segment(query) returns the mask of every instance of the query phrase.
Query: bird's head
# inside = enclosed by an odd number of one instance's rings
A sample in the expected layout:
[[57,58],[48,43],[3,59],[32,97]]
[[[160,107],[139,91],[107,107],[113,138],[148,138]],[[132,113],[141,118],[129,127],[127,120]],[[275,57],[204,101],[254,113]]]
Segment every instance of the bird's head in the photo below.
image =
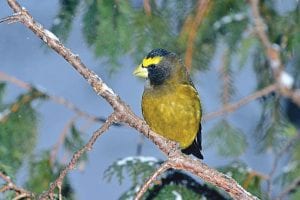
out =
[[184,66],[176,55],[176,54],[168,51],[164,49],[155,49],[150,52],[143,60],[141,64],[134,70],[133,74],[138,77],[149,79],[151,85],[162,85],[163,83],[180,81],[188,79],[186,70]]

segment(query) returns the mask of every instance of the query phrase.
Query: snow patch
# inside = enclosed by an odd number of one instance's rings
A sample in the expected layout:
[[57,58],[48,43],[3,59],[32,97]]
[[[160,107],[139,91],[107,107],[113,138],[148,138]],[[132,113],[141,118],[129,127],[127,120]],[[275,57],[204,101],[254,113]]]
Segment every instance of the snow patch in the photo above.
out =
[[219,20],[214,23],[213,26],[215,30],[216,28],[216,30],[220,28],[221,28],[222,25],[225,25],[231,23],[235,21],[241,21],[245,19],[246,18],[246,14],[241,12],[237,13],[224,16]]
[[54,19],[53,24],[54,25],[59,25],[61,23],[61,19],[58,17]]
[[10,109],[5,109],[4,111],[0,112],[0,121],[11,113]]
[[183,199],[181,195],[181,194],[176,191],[172,191],[172,195],[173,193],[175,197],[175,200],[182,200]]
[[51,38],[53,40],[59,41],[59,39],[55,34],[50,31],[46,29],[45,28],[44,33],[45,33],[47,37]]
[[275,60],[270,60],[270,64],[272,68],[277,69],[280,67],[280,61],[277,59],[273,59]]
[[294,81],[293,77],[286,72],[284,71],[282,71],[279,77],[279,80],[282,85],[287,88],[290,89],[292,88]]
[[109,92],[110,93],[115,96],[115,94],[113,90],[104,83],[103,84],[102,86],[104,90]]
[[137,156],[129,156],[131,157],[127,157],[118,161],[117,162],[116,164],[120,166],[123,165],[124,165],[128,162],[146,162],[153,163],[153,164],[157,162],[158,162],[157,158],[153,157]]
[[298,165],[299,164],[295,161],[293,162],[292,162],[287,165],[283,168],[283,172],[286,173],[288,173],[296,169]]

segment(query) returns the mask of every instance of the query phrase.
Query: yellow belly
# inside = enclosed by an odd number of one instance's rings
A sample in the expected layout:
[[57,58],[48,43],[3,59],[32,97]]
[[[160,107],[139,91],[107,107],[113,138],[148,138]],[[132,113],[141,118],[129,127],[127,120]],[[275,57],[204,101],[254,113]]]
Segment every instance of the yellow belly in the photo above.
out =
[[146,89],[144,92],[142,102],[142,109],[144,118],[151,128],[151,129],[164,137],[179,143],[181,148],[185,148],[191,145],[195,138],[198,132],[201,118],[201,109],[199,97],[197,91],[190,85],[185,85],[181,84],[170,90],[165,88],[152,90],[153,89]]

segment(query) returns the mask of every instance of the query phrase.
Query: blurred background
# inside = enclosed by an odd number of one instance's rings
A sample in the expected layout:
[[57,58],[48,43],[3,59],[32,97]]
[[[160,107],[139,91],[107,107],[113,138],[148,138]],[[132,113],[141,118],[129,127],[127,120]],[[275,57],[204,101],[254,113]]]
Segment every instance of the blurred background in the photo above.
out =
[[[150,0],[113,1],[105,0],[76,0],[44,1],[33,0],[18,2],[31,13],[35,20],[54,33],[66,47],[79,56],[86,65],[95,72],[141,117],[140,105],[144,82],[133,76],[132,72],[148,52],[154,48],[164,48],[178,54],[192,74],[192,78],[200,95],[204,114],[202,126],[205,163],[233,177],[248,191],[263,199],[300,199],[300,191],[297,187],[300,182],[300,146],[299,137],[300,113],[299,106],[275,85],[276,84],[293,94],[297,92],[299,87],[300,59],[300,6],[298,0],[261,0],[255,8],[254,0],[244,1],[235,0],[219,1],[197,0],[182,1]],[[95,130],[99,128],[112,109],[104,100],[97,96],[85,80],[60,56],[50,49],[26,27],[19,23],[8,24],[0,23],[0,172],[11,177],[16,184],[38,194],[46,190],[58,175],[60,170],[68,163],[73,153],[85,144]],[[113,126],[98,139],[93,149],[81,159],[76,169],[68,174],[63,189],[63,194],[66,199],[120,199],[132,198],[135,190],[165,157],[154,145],[135,130],[121,124]],[[229,199],[225,193],[189,174],[176,171],[168,171],[146,195],[148,199],[174,199],[178,193],[185,199]],[[5,1],[0,1],[0,19],[10,15],[12,11]],[[256,32],[259,30],[266,33],[271,46],[266,47]],[[0,193],[0,199],[9,199],[15,196],[14,192]],[[256,22],[257,17],[263,18],[264,26],[258,28]],[[260,16],[255,16],[254,9],[258,8]],[[7,183],[0,179],[0,188]],[[268,48],[275,51],[275,59],[270,52]],[[277,67],[275,61],[280,61]]]

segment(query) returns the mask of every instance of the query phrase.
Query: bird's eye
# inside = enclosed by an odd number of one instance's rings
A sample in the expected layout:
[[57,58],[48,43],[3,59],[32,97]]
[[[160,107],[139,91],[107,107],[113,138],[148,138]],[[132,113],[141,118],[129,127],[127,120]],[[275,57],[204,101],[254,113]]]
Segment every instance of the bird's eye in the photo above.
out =
[[153,64],[151,65],[150,65],[147,67],[152,69],[155,68],[155,65]]

